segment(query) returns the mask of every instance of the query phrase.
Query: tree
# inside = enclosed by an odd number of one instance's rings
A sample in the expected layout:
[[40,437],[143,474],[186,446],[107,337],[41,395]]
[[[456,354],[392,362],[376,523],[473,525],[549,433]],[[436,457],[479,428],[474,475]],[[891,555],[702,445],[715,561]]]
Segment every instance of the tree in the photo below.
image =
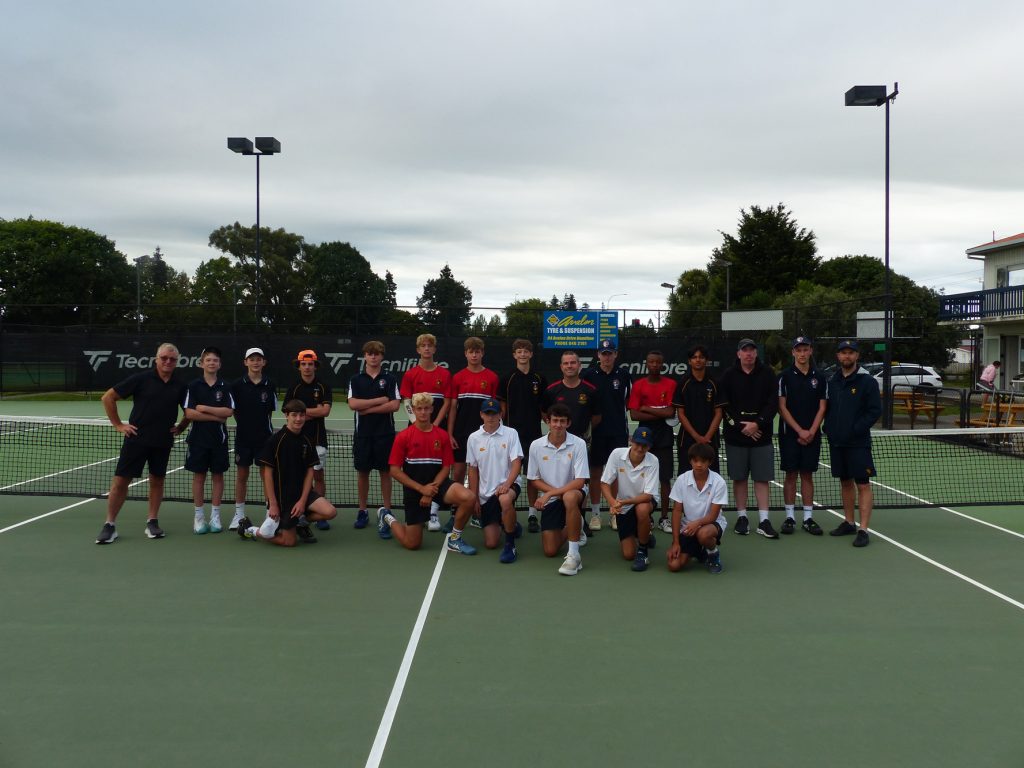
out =
[[196,325],[204,315],[205,308],[193,306],[192,285],[187,273],[176,270],[165,261],[158,245],[153,254],[140,257],[139,264],[141,282],[143,326],[145,330],[153,331],[176,330],[185,325]]
[[470,326],[469,330],[472,335],[483,337],[491,337],[504,335],[504,325],[499,315],[494,314],[488,319],[483,314],[479,314],[474,319]]
[[373,271],[369,262],[359,251],[348,243],[331,242],[307,247],[305,258],[305,273],[307,277],[308,299],[312,307],[310,315],[311,330],[321,333],[340,332],[354,333],[361,331],[376,333],[389,308],[394,307],[392,290],[396,290],[393,279],[390,286]]
[[245,322],[251,318],[251,312],[245,314],[238,306],[246,301],[246,287],[243,271],[226,256],[222,256],[202,262],[197,269],[192,284],[191,296],[193,303],[199,311],[196,313],[198,321],[208,327],[215,328],[222,328],[229,325],[234,329],[239,319]]
[[416,299],[420,320],[433,330],[443,333],[462,333],[468,325],[471,316],[472,292],[464,283],[456,280],[449,265],[445,264],[438,277],[428,280],[423,287],[423,294]]
[[544,317],[549,310],[548,303],[542,298],[529,298],[511,302],[504,309],[506,319],[505,330],[506,335],[512,338],[524,338],[536,342],[542,338]]
[[[732,308],[754,307],[751,294],[761,288],[773,296],[785,293],[793,289],[801,279],[813,279],[819,263],[814,232],[798,227],[790,213],[781,202],[773,207],[761,208],[752,204],[749,211],[741,210],[736,236],[722,232],[724,243],[713,251],[708,269],[713,272],[724,272],[725,262],[730,264],[729,282]],[[720,287],[716,284],[716,294]]]
[[135,269],[108,238],[90,230],[51,221],[28,218],[8,221],[0,219],[0,302],[3,306],[3,322],[53,326],[85,325],[117,323],[135,319],[136,279]]

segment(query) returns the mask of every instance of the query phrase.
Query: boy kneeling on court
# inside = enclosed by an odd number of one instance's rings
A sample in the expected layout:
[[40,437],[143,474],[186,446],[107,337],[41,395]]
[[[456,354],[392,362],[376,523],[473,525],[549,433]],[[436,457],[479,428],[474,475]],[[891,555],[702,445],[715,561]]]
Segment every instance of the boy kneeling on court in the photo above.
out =
[[462,532],[474,508],[476,496],[461,484],[453,483],[449,476],[454,457],[448,432],[432,424],[433,398],[429,393],[421,392],[413,395],[410,399],[415,421],[396,436],[389,458],[391,476],[403,486],[403,497],[406,522],[401,524],[392,513],[383,509],[378,511],[378,535],[383,539],[397,538],[405,549],[416,550],[422,545],[423,526],[429,521],[432,501],[453,506],[455,510],[453,528],[446,541],[447,550],[467,555],[475,555],[477,550],[462,539]]
[[617,522],[613,527],[617,530],[624,559],[633,561],[631,570],[639,572],[646,570],[649,562],[648,549],[656,544],[651,529],[651,512],[660,504],[660,463],[658,458],[649,451],[653,444],[653,433],[648,426],[639,426],[633,433],[629,447],[613,448],[604,467],[600,482],[602,494],[609,506],[609,512]]
[[313,489],[314,467],[319,460],[316,448],[302,432],[306,419],[306,406],[301,400],[291,399],[283,407],[287,423],[266,442],[258,459],[267,503],[267,519],[258,528],[245,516],[239,522],[238,534],[244,539],[262,539],[277,545],[291,547],[300,539],[305,543],[315,543],[316,539],[310,530],[309,523],[334,519],[337,510]]
[[667,553],[669,571],[679,572],[692,557],[707,564],[708,572],[715,574],[721,573],[722,569],[718,547],[723,533],[727,527],[727,521],[721,510],[728,501],[728,493],[725,481],[719,474],[709,469],[716,456],[714,448],[707,444],[698,443],[691,446],[687,453],[692,469],[679,476],[672,487],[669,498],[673,501],[672,522],[673,542]]

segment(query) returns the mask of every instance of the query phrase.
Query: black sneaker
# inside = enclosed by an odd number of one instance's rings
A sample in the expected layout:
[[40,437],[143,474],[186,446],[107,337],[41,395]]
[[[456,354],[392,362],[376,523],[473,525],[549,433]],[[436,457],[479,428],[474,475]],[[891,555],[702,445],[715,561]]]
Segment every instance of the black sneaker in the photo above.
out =
[[299,540],[303,543],[309,544],[316,543],[317,539],[313,534],[309,526],[307,525],[298,525],[296,528],[296,532]]
[[815,536],[819,536],[823,535],[823,531],[819,525],[811,518],[804,520],[801,527],[805,531]]
[[764,536],[769,539],[778,539],[779,535],[772,526],[769,519],[768,521],[767,519],[759,523],[757,530],[757,534]]
[[790,535],[795,532],[796,524],[794,518],[788,516],[784,521],[782,525],[780,530],[781,534],[786,535]]
[[739,535],[749,535],[749,523],[747,515],[737,516],[736,525],[735,523],[734,532]]
[[707,568],[710,574],[720,574],[722,571],[722,567],[720,559],[720,551],[716,549],[714,552],[707,552]]
[[834,529],[830,531],[830,536],[839,536],[852,535],[857,532],[856,526],[845,520]]
[[105,523],[95,541],[95,543],[100,545],[113,543],[118,537],[114,524],[110,523]]
[[244,516],[239,519],[237,529],[236,529],[240,537],[244,540],[249,540],[248,530],[252,525],[252,521],[246,516]]
[[530,514],[528,517],[528,524],[527,528],[528,532],[532,533],[536,533],[540,531],[540,527],[538,519],[536,515]]
[[862,530],[858,530],[852,545],[859,548],[868,546],[870,540],[867,531]]
[[147,521],[145,532],[146,536],[151,539],[156,539],[163,538],[165,535],[164,531],[158,526],[158,520],[154,518]]

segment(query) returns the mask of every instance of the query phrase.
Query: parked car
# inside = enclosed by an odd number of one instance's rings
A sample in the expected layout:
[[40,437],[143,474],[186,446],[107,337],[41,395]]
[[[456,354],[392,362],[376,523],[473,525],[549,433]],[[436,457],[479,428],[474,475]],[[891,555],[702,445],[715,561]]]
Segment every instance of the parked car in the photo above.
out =
[[[891,372],[891,385],[942,387],[943,383],[941,376],[935,368],[914,363],[907,363],[893,362]],[[876,362],[864,364],[867,372],[875,378],[881,391],[883,387],[883,363]]]

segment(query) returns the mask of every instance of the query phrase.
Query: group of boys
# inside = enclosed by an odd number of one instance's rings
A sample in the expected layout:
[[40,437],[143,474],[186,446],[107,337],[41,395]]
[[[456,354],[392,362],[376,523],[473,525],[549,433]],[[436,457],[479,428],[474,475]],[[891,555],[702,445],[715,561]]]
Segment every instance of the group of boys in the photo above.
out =
[[[382,504],[377,511],[377,534],[412,550],[422,546],[423,530],[440,531],[440,509],[450,508],[446,547],[469,556],[477,551],[461,537],[470,521],[482,529],[487,549],[503,543],[500,562],[515,563],[521,530],[514,508],[526,474],[530,532],[540,532],[544,555],[555,558],[568,545],[559,573],[574,576],[582,567],[580,549],[601,525],[600,504],[604,498],[624,556],[637,572],[647,569],[656,526],[673,537],[667,552],[668,568],[679,571],[692,557],[716,574],[722,570],[718,547],[728,523],[722,512],[729,496],[718,466],[720,423],[738,512],[734,532],[747,535],[748,477],[753,479],[761,536],[779,538],[768,517],[768,484],[774,475],[773,420],[780,414],[780,465],[785,473],[783,534],[794,533],[797,480],[803,500],[802,529],[815,536],[823,532],[813,518],[813,473],[817,468],[823,424],[831,439],[833,474],[840,478],[846,519],[831,535],[856,534],[854,546],[866,546],[871,506],[870,428],[880,413],[877,386],[859,379],[856,342],[842,341],[837,353],[841,369],[829,383],[811,363],[812,345],[804,336],[793,340],[793,363],[778,376],[757,359],[756,343],[742,339],[735,364],[716,383],[708,374],[708,350],[699,345],[690,350],[688,373],[678,382],[662,375],[664,356],[656,350],[646,354],[647,375],[633,382],[609,339],[600,343],[597,364],[582,372],[578,353],[566,350],[560,357],[561,379],[550,384],[532,368],[533,344],[520,338],[513,343],[514,369],[501,379],[483,365],[484,342],[474,337],[465,340],[466,367],[453,375],[435,360],[437,338],[425,333],[415,340],[419,361],[399,381],[383,368],[384,344],[374,340],[363,345],[363,369],[349,380],[347,404],[355,416],[353,455],[359,502],[354,528],[368,527],[370,473],[379,472]],[[107,521],[96,543],[110,543],[117,538],[114,523],[130,482],[148,461],[150,471],[148,537],[162,538],[157,516],[172,438],[191,423],[185,468],[193,473],[194,533],[221,532],[220,507],[227,465],[227,418],[236,418],[236,510],[229,529],[283,546],[316,541],[310,524],[326,530],[337,513],[326,497],[324,469],[328,447],[325,421],[333,405],[331,387],[316,376],[319,361],[314,350],[302,350],[294,362],[300,377],[284,398],[285,425],[274,434],[270,419],[277,403],[272,383],[262,373],[266,360],[261,348],[246,350],[246,374],[229,386],[219,376],[221,352],[210,346],[201,355],[202,376],[186,386],[173,377],[179,351],[168,343],[158,349],[154,369],[121,382],[103,395],[104,410],[125,441],[109,496]],[[253,462],[259,465],[269,512],[259,527],[244,516],[247,479]],[[391,510],[391,480],[403,487],[404,523]],[[128,424],[117,416],[116,400],[135,398]],[[212,508],[208,522],[203,511],[206,474],[212,475]],[[405,399],[410,425],[397,432],[394,417]],[[860,502],[861,528],[853,524],[854,502]],[[639,425],[629,439],[627,415]],[[179,404],[186,416],[175,424]]]

